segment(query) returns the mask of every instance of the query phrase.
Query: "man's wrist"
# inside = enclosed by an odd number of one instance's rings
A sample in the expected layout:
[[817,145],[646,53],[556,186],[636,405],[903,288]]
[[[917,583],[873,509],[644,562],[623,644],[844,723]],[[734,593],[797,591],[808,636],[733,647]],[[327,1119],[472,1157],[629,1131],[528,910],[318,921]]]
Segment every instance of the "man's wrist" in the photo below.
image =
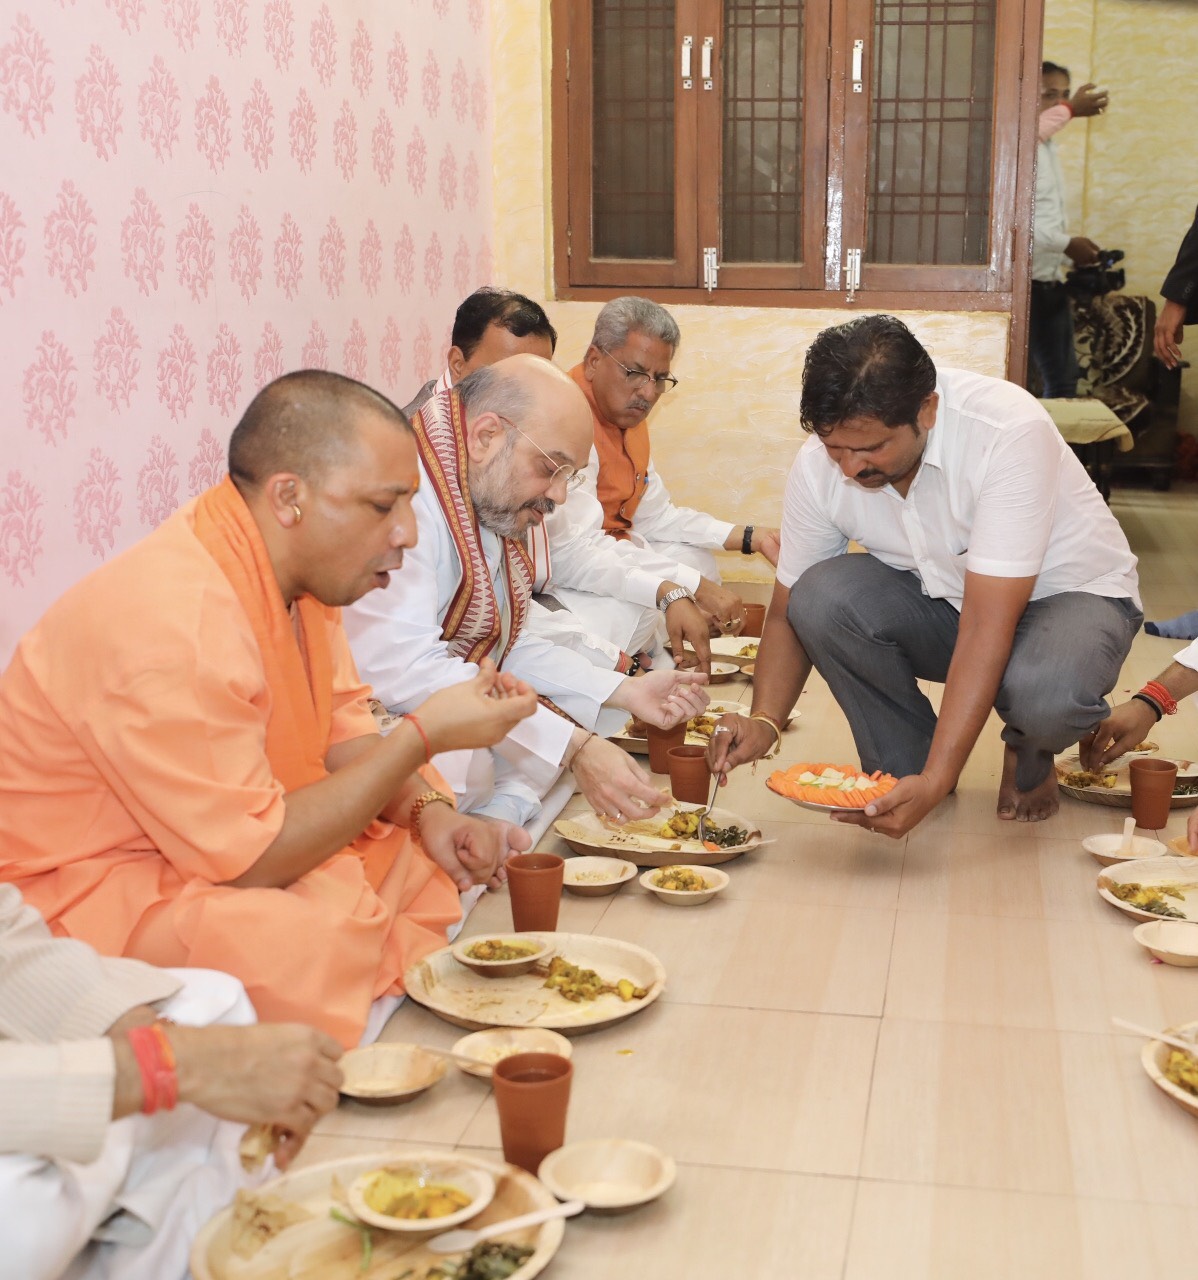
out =
[[684,599],[694,602],[696,597],[686,588],[681,586],[677,586],[660,596],[657,607],[663,614],[667,612],[670,605]]

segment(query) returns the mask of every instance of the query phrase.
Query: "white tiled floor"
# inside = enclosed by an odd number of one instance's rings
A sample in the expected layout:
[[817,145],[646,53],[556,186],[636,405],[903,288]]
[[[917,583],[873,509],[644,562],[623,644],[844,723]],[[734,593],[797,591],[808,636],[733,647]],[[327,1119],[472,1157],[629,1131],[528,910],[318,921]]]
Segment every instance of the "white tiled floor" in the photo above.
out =
[[[732,886],[708,906],[683,912],[655,901],[634,883],[613,898],[563,901],[561,928],[624,938],[654,950],[669,974],[667,994],[641,1016],[576,1040],[570,1138],[619,1134],[654,1142],[678,1158],[679,1182],[663,1201],[623,1217],[575,1219],[548,1274],[563,1280],[661,1276],[673,1280],[726,1280],[734,1276],[861,1280],[1108,1280],[1190,1273],[1198,1222],[1198,1124],[1155,1090],[1139,1068],[1140,1040],[1112,1031],[1112,1012],[1155,1026],[1198,1016],[1198,972],[1152,965],[1130,937],[1133,923],[1097,898],[1095,865],[1077,844],[1081,835],[1119,828],[1124,813],[1064,799],[1061,814],[1045,825],[1001,824],[992,815],[1000,745],[992,723],[975,752],[956,795],[906,840],[895,843],[835,826],[766,792],[763,775],[737,774],[723,803],[758,820],[773,843],[728,867]],[[498,1149],[497,1119],[486,1084],[453,1072],[433,1091],[391,1112],[345,1104],[322,1124],[303,1159],[318,1160],[402,1141]],[[1139,552],[1149,617],[1168,616],[1198,603],[1198,504],[1191,495],[1117,491],[1113,503]],[[823,683],[814,679],[785,743],[785,759],[853,757],[851,738]],[[391,1021],[385,1037],[448,1046],[461,1032],[409,1002]],[[1140,636],[1115,695],[1120,700],[1167,664],[1176,644]],[[1198,755],[1198,714],[1189,705],[1154,734],[1166,751]],[[510,919],[505,893],[483,899],[470,931],[506,927]],[[1166,833],[1181,833],[1184,811]]]

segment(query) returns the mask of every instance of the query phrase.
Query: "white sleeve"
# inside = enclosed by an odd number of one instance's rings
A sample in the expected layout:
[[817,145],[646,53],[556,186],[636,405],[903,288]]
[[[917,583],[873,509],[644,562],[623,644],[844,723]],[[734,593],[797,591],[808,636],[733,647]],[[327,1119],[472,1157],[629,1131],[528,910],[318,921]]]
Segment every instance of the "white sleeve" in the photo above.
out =
[[[412,710],[435,691],[474,677],[479,668],[452,654],[441,636],[441,618],[447,609],[461,570],[447,525],[426,482],[413,500],[418,530],[418,544],[406,552],[403,568],[392,574],[388,587],[370,592],[343,612],[343,622],[361,677],[393,715]],[[547,696],[581,724],[594,728],[603,703],[624,678],[616,673],[599,671],[583,658],[525,634],[516,640],[504,664],[504,670],[529,683],[538,693]],[[513,729],[507,741],[556,766],[563,759],[572,729],[568,721],[543,707]]]
[[1174,655],[1174,661],[1181,665],[1188,667],[1194,670],[1198,670],[1198,640],[1196,640],[1187,647]]
[[1034,577],[1040,573],[1052,532],[1065,446],[1047,414],[1042,422],[1034,417],[1002,431],[987,460],[976,501],[965,562],[965,570],[987,576],[1015,578]]
[[603,529],[603,509],[596,495],[598,455],[593,448],[583,483],[569,492],[568,499],[547,520],[551,557],[550,591],[554,585],[630,602],[649,609],[656,605],[658,589],[663,581],[673,581],[693,591],[698,589],[700,576],[696,570],[629,541],[612,538]]
[[594,635],[585,628],[576,614],[565,608],[550,610],[534,601],[526,623],[528,633],[579,654],[592,664],[603,669],[614,670],[620,659],[621,651],[618,646]]
[[646,490],[636,510],[633,527],[639,535],[651,541],[683,543],[713,550],[723,549],[725,541],[735,526],[693,509],[675,506],[655,468],[650,461],[646,482]]
[[813,474],[821,460],[814,453],[822,446],[808,442],[800,450],[789,473],[784,495],[781,531],[781,549],[775,579],[783,588],[790,588],[810,566],[844,553],[848,546],[848,538],[834,523],[825,503],[817,497]]

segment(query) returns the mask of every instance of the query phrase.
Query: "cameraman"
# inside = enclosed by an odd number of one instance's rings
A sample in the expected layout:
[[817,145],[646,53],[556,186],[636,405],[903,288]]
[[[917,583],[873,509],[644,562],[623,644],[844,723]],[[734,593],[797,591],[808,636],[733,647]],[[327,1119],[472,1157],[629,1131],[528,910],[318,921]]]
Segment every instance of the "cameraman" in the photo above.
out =
[[[1043,398],[1075,397],[1078,375],[1072,315],[1060,271],[1065,257],[1077,268],[1096,263],[1100,249],[1091,239],[1069,233],[1063,176],[1054,138],[1042,127],[1038,144],[1029,337],[1029,354],[1041,377]],[[1108,102],[1107,94],[1088,83],[1071,96],[1069,70],[1047,60],[1042,65],[1040,112],[1060,116],[1067,111],[1070,118],[1101,115]]]

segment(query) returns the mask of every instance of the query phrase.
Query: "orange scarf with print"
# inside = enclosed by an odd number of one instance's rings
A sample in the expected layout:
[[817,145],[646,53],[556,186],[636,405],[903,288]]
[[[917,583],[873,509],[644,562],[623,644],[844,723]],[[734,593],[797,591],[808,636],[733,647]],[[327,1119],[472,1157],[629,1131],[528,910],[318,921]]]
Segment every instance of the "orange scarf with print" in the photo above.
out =
[[533,569],[529,554],[518,540],[502,538],[508,619],[503,617],[481,543],[481,534],[469,493],[467,477],[466,415],[459,392],[451,388],[429,398],[412,421],[420,457],[447,522],[462,566],[462,577],[442,623],[442,636],[452,654],[474,664],[489,656],[500,666],[523,628],[532,597]]
[[587,379],[581,363],[570,370],[570,375],[586,396],[593,417],[595,442],[599,463],[597,483],[597,496],[604,510],[604,531],[616,539],[626,539],[634,523],[635,514],[647,486],[650,457],[650,445],[647,419],[626,430],[609,422],[602,416],[594,396],[592,383]]

